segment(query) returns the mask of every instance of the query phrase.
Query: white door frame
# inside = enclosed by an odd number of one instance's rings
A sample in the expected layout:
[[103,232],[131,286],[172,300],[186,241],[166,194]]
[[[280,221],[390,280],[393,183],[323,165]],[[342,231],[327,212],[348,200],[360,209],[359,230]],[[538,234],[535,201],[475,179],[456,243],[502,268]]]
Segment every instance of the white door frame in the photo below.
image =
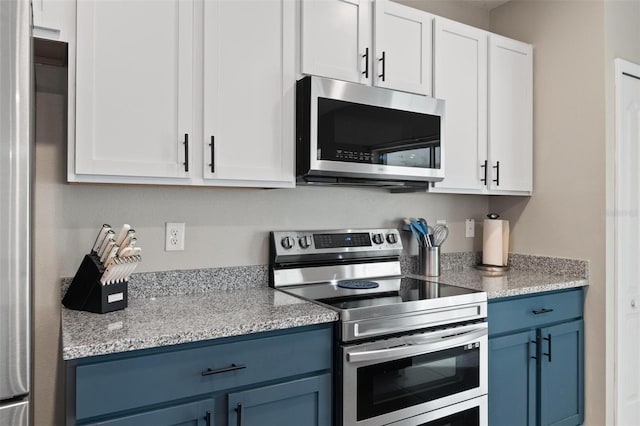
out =
[[[607,279],[606,314],[607,321],[606,332],[606,369],[608,377],[606,381],[607,385],[607,402],[611,404],[615,425],[624,426],[619,423],[620,415],[618,411],[620,382],[618,378],[619,341],[618,334],[620,330],[619,321],[619,314],[629,301],[619,301],[623,297],[620,292],[619,278],[625,269],[617,267],[620,261],[637,263],[639,259],[630,259],[629,251],[621,251],[618,247],[619,240],[625,231],[629,233],[629,229],[622,229],[621,225],[624,221],[634,217],[639,221],[638,211],[620,211],[620,199],[629,191],[618,178],[619,170],[618,166],[620,162],[617,156],[621,155],[623,130],[622,85],[624,78],[640,78],[640,66],[621,59],[615,59],[615,135],[613,147],[607,148],[607,178],[609,182],[607,186],[607,200],[606,275]],[[640,299],[634,302],[640,304]]]

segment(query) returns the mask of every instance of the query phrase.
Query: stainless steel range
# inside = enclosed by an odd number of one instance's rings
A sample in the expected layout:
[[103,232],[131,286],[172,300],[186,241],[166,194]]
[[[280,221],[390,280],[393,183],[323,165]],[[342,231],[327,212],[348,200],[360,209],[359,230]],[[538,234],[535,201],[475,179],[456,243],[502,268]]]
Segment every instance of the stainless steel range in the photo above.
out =
[[337,401],[336,424],[367,426],[393,425],[435,426],[444,425],[487,426],[487,350],[486,293],[464,288],[402,276],[400,261],[402,245],[398,229],[349,229],[325,231],[283,231],[271,233],[270,250],[270,286],[338,311],[340,317],[336,335],[336,385]]

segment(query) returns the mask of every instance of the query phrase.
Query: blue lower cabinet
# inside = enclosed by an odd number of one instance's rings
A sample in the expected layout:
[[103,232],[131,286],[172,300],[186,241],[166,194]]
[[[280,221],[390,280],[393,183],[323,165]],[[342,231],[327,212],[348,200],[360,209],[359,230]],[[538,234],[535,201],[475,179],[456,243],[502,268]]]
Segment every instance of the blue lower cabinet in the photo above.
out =
[[213,418],[214,403],[212,399],[202,401],[187,403],[160,409],[147,411],[142,413],[127,416],[100,422],[90,423],[91,425],[110,426],[140,426],[144,425],[163,426],[212,426],[210,419]]
[[584,416],[583,312],[583,289],[536,294],[529,296],[489,300],[488,306],[489,338],[489,369],[488,376],[489,424],[493,426],[577,426],[583,424]]
[[322,324],[174,346],[83,359],[67,363],[67,412],[76,414],[68,417],[66,425],[153,426],[189,426],[260,425],[330,426],[332,413],[332,384],[333,324]]
[[286,425],[307,426],[331,426],[332,409],[331,400],[332,374],[327,374],[320,376],[312,377],[284,383],[228,394],[228,426],[282,426]]
[[535,426],[536,402],[535,398],[537,385],[536,368],[536,331],[526,331],[489,340],[489,394],[489,425],[494,426]]
[[540,329],[542,349],[542,354],[540,362],[540,408],[541,426],[574,426],[582,423],[584,410],[583,403],[583,321],[579,320]]

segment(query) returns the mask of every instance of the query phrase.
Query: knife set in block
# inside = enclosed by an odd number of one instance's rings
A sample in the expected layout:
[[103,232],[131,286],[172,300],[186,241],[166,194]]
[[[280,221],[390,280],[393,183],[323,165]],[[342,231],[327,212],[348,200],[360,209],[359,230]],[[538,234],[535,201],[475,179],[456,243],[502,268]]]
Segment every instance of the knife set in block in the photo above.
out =
[[106,313],[126,308],[128,303],[128,279],[130,275],[141,261],[141,249],[135,246],[136,241],[135,232],[126,224],[117,236],[110,226],[105,224],[99,234],[90,253],[85,256],[62,301],[63,305],[69,309],[80,310],[97,313]]

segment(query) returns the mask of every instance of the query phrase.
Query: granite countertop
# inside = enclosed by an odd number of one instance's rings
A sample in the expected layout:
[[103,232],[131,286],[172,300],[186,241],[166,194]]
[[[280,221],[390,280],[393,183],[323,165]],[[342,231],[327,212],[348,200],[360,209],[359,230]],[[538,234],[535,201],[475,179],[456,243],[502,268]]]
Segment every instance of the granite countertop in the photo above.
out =
[[336,312],[302,300],[271,288],[265,286],[239,289],[221,290],[205,294],[168,296],[144,298],[130,298],[128,309],[103,314],[96,314],[62,308],[62,355],[65,360],[206,340],[336,321],[338,317]]
[[589,281],[584,277],[573,274],[558,274],[533,271],[511,270],[499,276],[488,274],[472,267],[463,267],[450,270],[441,271],[440,276],[436,277],[422,277],[418,275],[413,276],[441,283],[485,291],[488,299],[514,296],[586,286]]
[[[268,268],[265,264],[254,266],[214,268],[183,271],[149,272],[132,275],[128,286],[129,300],[127,309],[105,314],[96,314],[62,308],[62,357],[66,360],[144,349],[337,321],[337,312],[268,287]],[[426,278],[433,281],[486,291],[489,299],[564,289],[588,285],[589,261],[541,256],[510,254],[511,270],[502,276],[489,276],[471,266],[478,263],[478,253],[446,253],[441,257],[440,276]],[[407,275],[424,278],[415,274],[416,256],[407,256],[401,259],[403,272]],[[71,280],[65,278],[62,288],[63,295]]]

